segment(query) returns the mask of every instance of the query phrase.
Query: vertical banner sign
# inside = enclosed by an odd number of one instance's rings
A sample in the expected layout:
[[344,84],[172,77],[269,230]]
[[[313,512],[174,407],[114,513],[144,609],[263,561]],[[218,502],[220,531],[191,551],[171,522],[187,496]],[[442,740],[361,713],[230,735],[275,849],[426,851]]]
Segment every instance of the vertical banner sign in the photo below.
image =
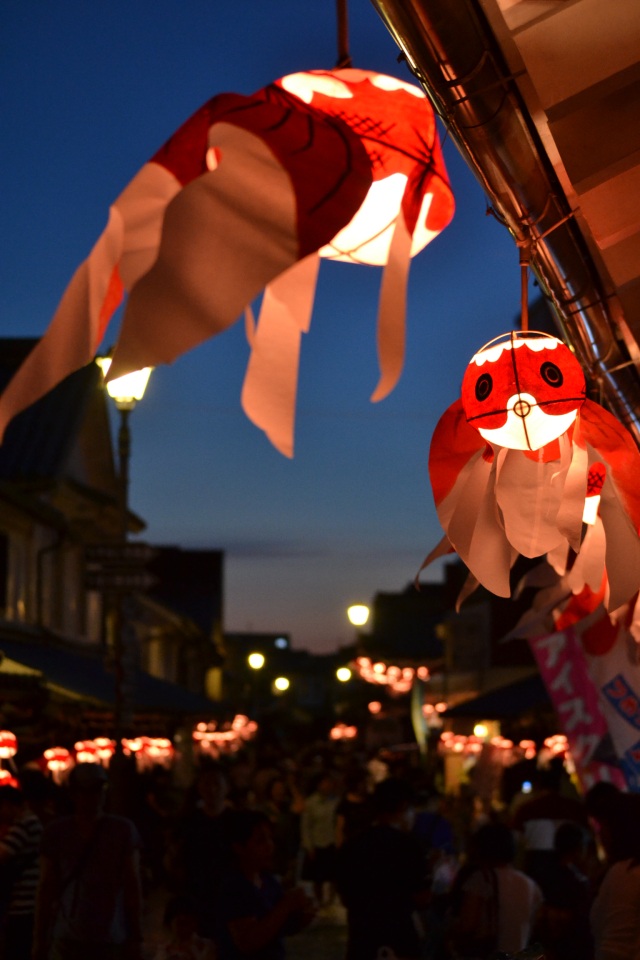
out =
[[640,647],[624,621],[614,623],[601,605],[593,613],[576,624],[575,629],[583,648],[589,673],[593,683],[600,694],[601,708],[629,789],[634,792],[640,792]]
[[597,748],[608,732],[608,726],[600,705],[598,691],[590,678],[582,645],[571,627],[553,634],[530,639],[530,644],[560,723],[561,730],[567,737],[576,772],[582,788],[586,790],[597,782],[604,780],[623,781],[619,771],[606,764],[591,760]]

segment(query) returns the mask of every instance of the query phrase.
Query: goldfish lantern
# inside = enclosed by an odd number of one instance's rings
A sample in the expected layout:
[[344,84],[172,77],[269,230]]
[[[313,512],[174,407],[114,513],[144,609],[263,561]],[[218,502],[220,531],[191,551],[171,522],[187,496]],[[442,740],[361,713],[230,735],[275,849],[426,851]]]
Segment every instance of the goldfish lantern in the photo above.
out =
[[432,109],[419,88],[366,71],[338,70],[292,75],[248,96],[224,93],[208,101],[154,155],[113,203],[105,230],[68,285],[48,330],[0,397],[0,434],[14,415],[92,359],[125,292],[128,298],[109,376],[112,380],[134,369],[168,363],[201,342],[229,327],[265,290],[258,328],[247,318],[252,353],[243,390],[243,408],[284,454],[292,455],[295,395],[300,337],[309,326],[319,255],[361,263],[388,264],[382,288],[379,336],[382,377],[373,398],[378,399],[391,389],[402,367],[402,308],[408,260],[450,221],[454,206],[438,143]]
[[13,732],[4,730],[5,731],[0,731],[0,759],[9,759],[15,756],[17,749],[17,738]]
[[518,554],[531,558],[568,548],[580,555],[585,531],[584,516],[590,470],[602,474],[598,511],[604,538],[604,555],[609,587],[609,606],[614,610],[640,588],[640,486],[640,454],[630,434],[607,410],[585,397],[585,380],[576,358],[561,341],[541,333],[512,333],[483,347],[472,359],[463,378],[462,395],[443,415],[435,430],[430,450],[429,471],[437,511],[451,549],[456,551],[479,583],[499,596],[510,596],[509,573]]

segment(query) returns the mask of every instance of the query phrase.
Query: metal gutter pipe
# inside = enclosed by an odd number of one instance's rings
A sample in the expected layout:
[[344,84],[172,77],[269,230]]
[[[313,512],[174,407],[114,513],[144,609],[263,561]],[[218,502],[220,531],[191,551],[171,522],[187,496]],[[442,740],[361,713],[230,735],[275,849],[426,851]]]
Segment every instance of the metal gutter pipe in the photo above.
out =
[[371,0],[466,161],[484,189],[495,214],[509,230],[518,246],[530,257],[531,268],[554,309],[560,328],[575,351],[593,388],[640,443],[640,382],[614,318],[623,311],[615,295],[606,292],[587,246],[494,35],[477,0]]

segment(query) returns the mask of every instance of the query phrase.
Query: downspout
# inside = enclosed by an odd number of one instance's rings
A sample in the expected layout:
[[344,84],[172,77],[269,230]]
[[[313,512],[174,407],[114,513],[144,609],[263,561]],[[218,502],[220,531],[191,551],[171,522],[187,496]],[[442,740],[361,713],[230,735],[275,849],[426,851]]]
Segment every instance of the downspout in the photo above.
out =
[[498,219],[506,225],[519,248],[529,251],[531,267],[552,307],[564,336],[572,344],[598,399],[604,400],[640,443],[640,386],[637,373],[614,319],[624,313],[617,298],[605,290],[561,186],[550,163],[478,0],[371,0],[375,6],[466,161],[484,189]]

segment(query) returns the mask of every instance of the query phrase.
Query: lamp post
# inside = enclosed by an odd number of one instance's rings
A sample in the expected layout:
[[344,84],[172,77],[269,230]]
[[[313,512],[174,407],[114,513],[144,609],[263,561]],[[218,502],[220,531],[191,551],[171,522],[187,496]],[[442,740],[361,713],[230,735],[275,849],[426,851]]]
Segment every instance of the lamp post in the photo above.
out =
[[[120,415],[118,434],[118,540],[123,549],[128,539],[128,511],[129,467],[131,451],[131,438],[129,424],[129,417],[137,402],[143,398],[152,368],[145,368],[104,383],[108,393],[113,400]],[[125,597],[127,589],[126,583],[114,589],[109,615],[115,670],[114,727],[116,778],[119,773],[118,767],[123,756],[122,741],[126,727],[131,723],[132,697],[127,675],[130,671],[130,664],[133,642],[127,635],[129,624],[125,606]],[[106,379],[111,363],[111,357],[102,357],[96,359]],[[117,799],[122,800],[122,794]]]

